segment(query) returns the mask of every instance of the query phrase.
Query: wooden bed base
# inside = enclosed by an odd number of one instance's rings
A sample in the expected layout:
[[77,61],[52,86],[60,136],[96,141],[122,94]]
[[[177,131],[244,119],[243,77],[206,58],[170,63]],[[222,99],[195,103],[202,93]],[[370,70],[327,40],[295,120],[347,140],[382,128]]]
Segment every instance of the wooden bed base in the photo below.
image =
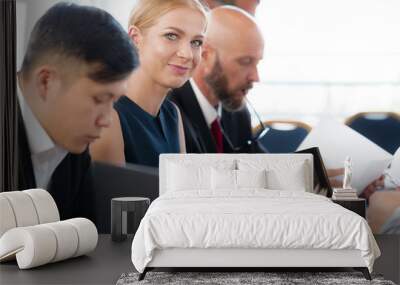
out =
[[209,272],[333,272],[337,272],[348,271],[348,269],[351,269],[362,272],[366,280],[372,280],[371,276],[367,267],[339,268],[326,268],[328,267],[320,268],[310,268],[298,267],[284,268],[280,267],[274,268],[273,267],[269,268],[234,268],[230,267],[228,268],[216,267],[208,268],[204,267],[198,268],[193,267],[171,268],[166,268],[162,267],[158,268],[150,267],[146,267],[144,271],[139,274],[138,280],[141,281],[145,278],[147,272],[155,270],[161,271],[172,272]]
[[280,270],[287,271],[299,270],[304,271],[318,272],[329,271],[342,271],[351,268],[362,272],[366,279],[371,280],[371,276],[364,260],[359,250],[339,249],[267,249],[245,248],[169,248],[161,250],[158,249],[154,251],[152,260],[148,263],[143,273],[140,274],[139,280],[143,280],[147,272],[155,269],[159,270],[178,271],[203,271],[207,272],[220,271],[232,271],[236,272],[259,271],[264,272]]

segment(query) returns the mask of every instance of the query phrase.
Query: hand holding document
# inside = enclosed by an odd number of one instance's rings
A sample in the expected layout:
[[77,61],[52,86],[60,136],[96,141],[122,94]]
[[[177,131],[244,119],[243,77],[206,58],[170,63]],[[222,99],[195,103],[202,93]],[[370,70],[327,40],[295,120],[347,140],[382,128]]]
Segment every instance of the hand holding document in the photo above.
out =
[[390,181],[390,186],[394,188],[399,187],[400,187],[400,147],[395,153],[390,167],[387,173],[388,180]]
[[326,168],[338,168],[342,167],[347,156],[351,156],[353,165],[352,187],[356,189],[359,195],[369,183],[381,176],[392,160],[392,155],[371,141],[347,126],[333,120],[323,120],[315,127],[311,131],[299,147],[298,150],[313,147],[319,147]]

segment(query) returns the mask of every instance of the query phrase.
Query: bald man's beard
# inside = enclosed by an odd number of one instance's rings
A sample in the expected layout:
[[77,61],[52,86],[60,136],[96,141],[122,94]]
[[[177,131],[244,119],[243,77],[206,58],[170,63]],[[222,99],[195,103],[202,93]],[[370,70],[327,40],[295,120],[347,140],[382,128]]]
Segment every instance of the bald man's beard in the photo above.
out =
[[228,87],[229,86],[227,77],[224,74],[219,58],[217,57],[214,65],[210,73],[205,78],[206,83],[207,83],[217,98],[221,103],[223,108],[228,111],[233,112],[241,110],[245,105],[243,98],[238,98],[234,96],[235,92],[230,91]]

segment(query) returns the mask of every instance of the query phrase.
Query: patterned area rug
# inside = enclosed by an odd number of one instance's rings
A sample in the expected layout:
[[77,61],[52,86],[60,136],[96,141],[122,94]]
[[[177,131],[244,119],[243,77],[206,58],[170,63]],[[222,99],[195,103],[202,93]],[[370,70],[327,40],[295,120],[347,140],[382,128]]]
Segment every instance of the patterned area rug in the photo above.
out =
[[138,284],[142,285],[149,284],[170,284],[174,285],[177,284],[181,285],[186,284],[219,284],[223,285],[242,284],[292,285],[303,284],[322,284],[327,285],[363,284],[396,285],[392,281],[384,280],[382,276],[378,275],[372,275],[373,281],[366,280],[361,272],[148,272],[144,280],[138,281],[139,273],[133,273],[123,274],[117,282],[117,285],[129,285]]

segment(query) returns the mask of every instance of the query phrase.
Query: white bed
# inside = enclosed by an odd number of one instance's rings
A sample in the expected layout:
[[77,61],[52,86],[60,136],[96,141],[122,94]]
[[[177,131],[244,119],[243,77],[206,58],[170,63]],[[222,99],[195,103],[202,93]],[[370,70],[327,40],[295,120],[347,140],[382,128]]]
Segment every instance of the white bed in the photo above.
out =
[[[372,269],[374,260],[381,254],[367,223],[362,217],[332,202],[327,198],[312,193],[312,156],[308,154],[266,154],[258,155],[240,154],[224,155],[204,154],[198,155],[194,154],[186,155],[169,154],[160,156],[160,197],[153,202],[141,223],[132,243],[132,261],[138,271],[145,274],[149,268],[160,267],[235,267],[239,268],[260,267],[343,267],[365,268],[363,272],[367,279]],[[234,175],[235,186],[228,180]],[[264,177],[268,183],[262,185]]]

